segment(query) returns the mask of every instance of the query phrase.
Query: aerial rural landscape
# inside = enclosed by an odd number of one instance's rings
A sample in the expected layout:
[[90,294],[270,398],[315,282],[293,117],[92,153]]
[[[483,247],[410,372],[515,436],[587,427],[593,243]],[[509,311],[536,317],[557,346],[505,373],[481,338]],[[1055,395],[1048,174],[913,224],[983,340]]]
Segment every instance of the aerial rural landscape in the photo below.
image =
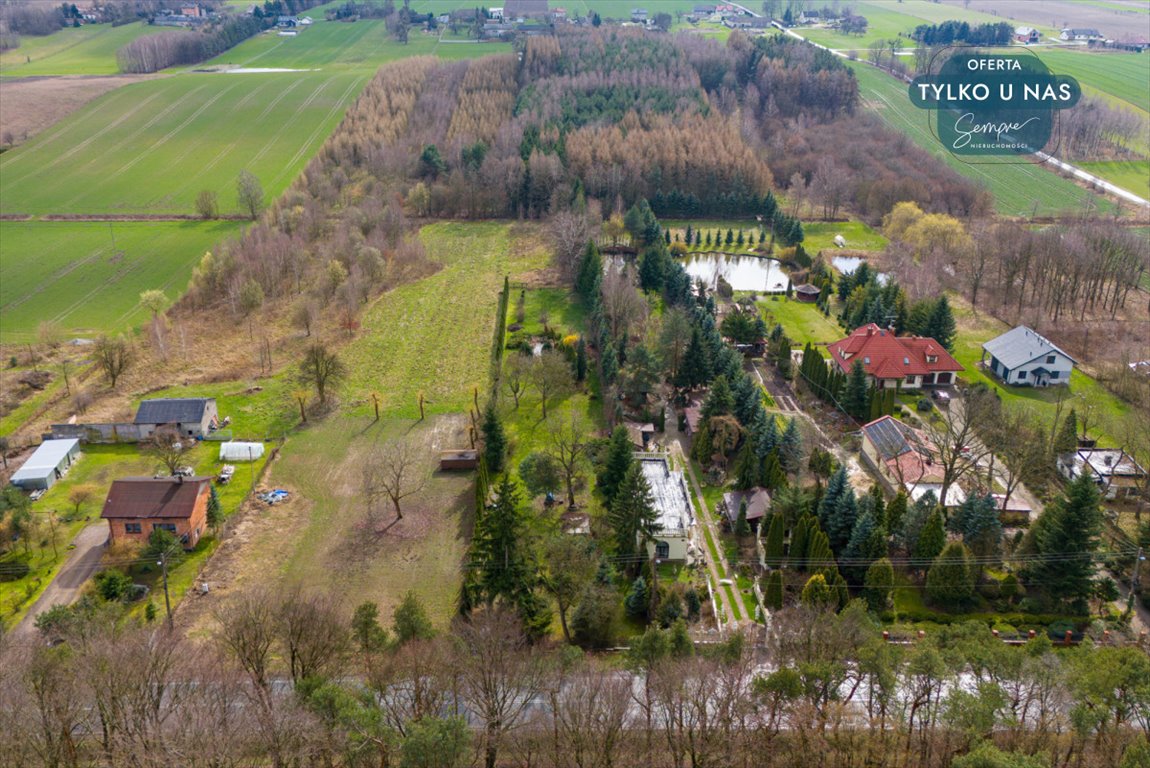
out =
[[[626,0],[505,0],[500,8],[449,0],[84,0],[0,0],[0,728],[0,766],[112,767],[819,766],[912,768],[1150,768],[1150,180],[1150,4],[1142,0]],[[985,81],[1001,98],[986,107],[951,94]],[[946,137],[973,114],[987,120],[957,143]]]

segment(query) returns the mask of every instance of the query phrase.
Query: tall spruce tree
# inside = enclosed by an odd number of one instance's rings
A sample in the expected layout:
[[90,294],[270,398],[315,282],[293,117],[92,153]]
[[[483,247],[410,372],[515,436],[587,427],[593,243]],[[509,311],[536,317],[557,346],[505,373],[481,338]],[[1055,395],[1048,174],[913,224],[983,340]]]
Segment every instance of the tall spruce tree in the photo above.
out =
[[920,561],[920,566],[925,568],[928,563],[940,554],[946,543],[946,532],[941,508],[936,507],[930,514],[918,538],[912,555],[915,560]]
[[949,542],[934,561],[928,572],[926,583],[927,594],[931,601],[946,608],[955,609],[961,608],[970,602],[974,595],[975,588],[974,575],[969,551],[961,542]]
[[999,515],[998,505],[990,494],[970,495],[959,507],[948,523],[950,529],[961,534],[964,542],[981,564],[998,556],[1002,537],[1002,527]]
[[850,416],[861,419],[867,415],[869,406],[869,386],[865,370],[861,360],[856,359],[851,367],[841,401],[842,406]]
[[653,536],[656,530],[656,513],[650,488],[638,462],[632,462],[618,488],[611,505],[608,518],[613,534],[617,557],[630,558],[631,572],[636,572],[646,551],[640,547]]
[[494,474],[502,472],[506,455],[507,443],[502,424],[498,417],[493,402],[487,407],[481,428],[483,440],[484,458],[488,472]]
[[701,416],[708,421],[713,417],[731,414],[734,406],[734,399],[727,376],[721,375],[716,377],[701,409]]
[[766,539],[764,546],[767,566],[771,568],[778,568],[782,563],[783,559],[785,524],[780,514],[776,513],[771,516],[770,524],[767,530]]
[[698,326],[692,328],[691,337],[682,359],[674,384],[678,387],[691,389],[701,386],[711,379],[711,364],[708,349]]
[[614,430],[611,435],[604,460],[596,479],[596,485],[603,499],[605,506],[610,510],[617,492],[627,473],[635,463],[629,435],[625,427],[619,424]]
[[1078,425],[1076,411],[1072,408],[1066,416],[1061,424],[1054,442],[1054,454],[1057,456],[1075,451],[1077,447],[1077,443]]
[[1091,476],[1084,473],[1071,483],[1063,496],[1047,507],[1033,529],[1034,548],[1037,555],[1026,568],[1028,580],[1040,585],[1054,601],[1066,604],[1078,612],[1085,613],[1086,604],[1092,593],[1096,565],[1091,555],[1098,549],[1101,526],[1100,493]]
[[823,528],[826,529],[840,499],[848,487],[848,478],[845,465],[840,465],[836,472],[830,478],[818,507],[817,512],[819,520]]
[[489,604],[499,597],[513,602],[519,593],[532,588],[534,577],[525,548],[527,522],[519,506],[520,497],[517,485],[509,475],[505,474],[500,478],[496,491],[497,499],[493,507],[479,516],[473,538],[473,563],[478,566],[478,587],[484,600]]
[[955,320],[947,299],[944,293],[935,302],[927,322],[927,336],[934,339],[948,351],[952,350],[957,332]]
[[781,437],[779,447],[779,462],[786,473],[793,475],[797,474],[801,468],[802,456],[802,443],[796,418],[792,417],[789,421]]
[[839,499],[826,527],[826,531],[833,551],[837,554],[842,554],[845,550],[855,526],[858,516],[858,501],[854,490],[848,485]]

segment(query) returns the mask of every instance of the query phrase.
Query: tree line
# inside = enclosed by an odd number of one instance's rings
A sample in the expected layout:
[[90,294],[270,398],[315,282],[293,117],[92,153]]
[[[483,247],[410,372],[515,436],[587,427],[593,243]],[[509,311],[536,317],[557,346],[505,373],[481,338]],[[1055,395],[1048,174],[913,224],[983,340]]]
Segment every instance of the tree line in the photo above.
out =
[[514,616],[488,609],[437,632],[419,601],[409,594],[386,619],[373,602],[345,608],[301,591],[232,598],[215,611],[216,627],[200,642],[123,617],[114,603],[88,604],[51,632],[56,645],[7,646],[0,688],[1,758],[6,765],[69,768],[92,765],[185,766],[196,768],[327,765],[336,768],[388,765],[457,768],[468,765],[582,767],[612,765],[746,766],[847,765],[861,760],[881,768],[1041,768],[1052,765],[1105,765],[1134,768],[1145,764],[1150,710],[1150,661],[1141,648],[1108,646],[1058,649],[1043,635],[1018,648],[1005,645],[981,622],[957,624],[906,645],[888,644],[861,599],[837,614],[815,604],[780,610],[764,638],[733,636],[704,650],[670,631],[653,628],[636,637],[616,661],[528,642]]

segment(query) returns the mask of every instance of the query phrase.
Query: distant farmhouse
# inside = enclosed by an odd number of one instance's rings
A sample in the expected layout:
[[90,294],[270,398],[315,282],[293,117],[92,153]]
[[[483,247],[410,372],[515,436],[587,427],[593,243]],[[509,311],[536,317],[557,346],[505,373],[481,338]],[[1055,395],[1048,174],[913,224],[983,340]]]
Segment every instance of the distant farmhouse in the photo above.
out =
[[954,384],[956,373],[965,370],[936,340],[923,337],[898,337],[891,331],[870,323],[855,330],[847,337],[828,346],[832,361],[842,372],[849,373],[855,361],[861,361],[870,383],[883,388],[917,389],[926,386],[948,386]]
[[1062,28],[1059,38],[1064,41],[1084,41],[1086,42],[1106,39],[1097,29],[1089,28]]
[[1043,336],[1025,326],[1019,326],[981,345],[984,352],[980,363],[1006,384],[1042,387],[1069,383],[1075,360]]
[[157,429],[166,426],[174,426],[182,436],[203,438],[218,426],[218,413],[215,400],[211,398],[183,398],[179,399],[155,399],[142,401],[133,422],[140,428],[141,439],[148,437]]
[[1025,26],[1020,26],[1015,28],[1014,33],[1014,37],[1016,41],[1026,44],[1032,44],[1040,42],[1040,34],[1036,29]]
[[507,0],[503,7],[503,19],[532,18],[538,18],[543,19],[548,18],[550,14],[548,0]]

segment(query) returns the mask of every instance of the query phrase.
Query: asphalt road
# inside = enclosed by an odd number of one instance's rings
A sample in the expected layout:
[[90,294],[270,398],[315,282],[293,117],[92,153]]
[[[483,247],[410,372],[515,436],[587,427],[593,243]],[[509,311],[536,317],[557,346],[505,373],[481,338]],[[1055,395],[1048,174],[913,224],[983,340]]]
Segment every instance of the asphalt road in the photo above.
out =
[[101,520],[97,520],[80,532],[72,542],[75,548],[67,552],[65,564],[28,612],[22,621],[13,628],[10,635],[12,639],[30,639],[35,633],[35,619],[38,614],[58,605],[69,605],[78,599],[83,585],[98,569],[108,534],[107,525]]

